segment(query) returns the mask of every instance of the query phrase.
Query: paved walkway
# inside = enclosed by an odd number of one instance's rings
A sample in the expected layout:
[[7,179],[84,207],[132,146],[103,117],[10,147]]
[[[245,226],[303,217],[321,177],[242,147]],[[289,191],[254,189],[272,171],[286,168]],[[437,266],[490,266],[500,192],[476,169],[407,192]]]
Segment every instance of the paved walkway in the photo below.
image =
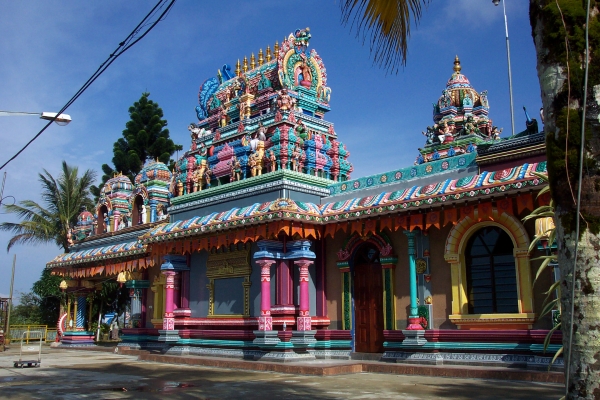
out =
[[13,361],[18,359],[18,351],[13,349],[0,354],[0,397],[8,399],[80,399],[84,398],[105,399],[193,399],[292,399],[469,399],[558,399],[562,392],[562,385],[558,384],[512,381],[487,380],[363,373],[329,376],[299,375],[274,372],[263,372],[138,361],[138,357],[100,352],[43,348],[41,368],[13,369]]

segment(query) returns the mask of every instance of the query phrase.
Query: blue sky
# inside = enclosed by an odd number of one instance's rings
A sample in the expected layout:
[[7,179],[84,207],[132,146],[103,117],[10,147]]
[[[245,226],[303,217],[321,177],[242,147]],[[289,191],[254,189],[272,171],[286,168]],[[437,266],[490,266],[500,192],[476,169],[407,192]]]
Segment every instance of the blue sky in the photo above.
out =
[[[510,120],[506,53],[502,7],[494,7],[491,0],[432,0],[418,27],[413,27],[406,67],[391,75],[373,65],[368,50],[340,20],[339,2],[334,0],[294,2],[277,0],[209,2],[179,0],[170,13],[152,32],[117,60],[67,111],[74,120],[66,127],[53,125],[18,158],[3,170],[8,173],[4,195],[24,199],[40,200],[37,175],[44,168],[57,176],[61,161],[100,172],[101,163],[110,163],[113,143],[119,138],[129,117],[127,110],[146,90],[162,108],[173,140],[187,148],[189,144],[188,124],[196,120],[194,109],[200,84],[225,63],[235,65],[236,61],[282,39],[297,28],[311,27],[311,46],[321,55],[327,69],[332,111],[325,118],[335,123],[337,135],[351,152],[350,160],[354,165],[353,178],[411,165],[424,141],[421,131],[432,124],[431,104],[437,100],[452,72],[454,56],[460,57],[464,73],[477,91],[488,90],[493,123],[504,128],[504,137],[510,132]],[[65,0],[4,2],[0,16],[0,75],[1,79],[0,110],[40,112],[59,110],[154,5],[154,1],[125,2],[114,0],[91,2]],[[527,1],[507,0],[507,10],[511,45],[516,131],[524,129],[523,104],[536,118],[541,104]],[[60,250],[53,245],[15,246],[8,254],[4,249],[11,235],[0,233],[0,295],[8,295],[12,255],[17,253],[16,292],[28,291],[45,266]],[[0,117],[0,162],[6,160],[43,127],[44,122],[34,117]],[[11,217],[0,213],[0,222]]]

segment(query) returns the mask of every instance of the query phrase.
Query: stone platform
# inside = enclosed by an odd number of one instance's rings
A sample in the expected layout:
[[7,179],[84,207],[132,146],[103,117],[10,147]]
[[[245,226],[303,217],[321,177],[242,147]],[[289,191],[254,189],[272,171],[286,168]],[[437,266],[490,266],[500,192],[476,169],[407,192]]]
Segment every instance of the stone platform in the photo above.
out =
[[139,361],[189,365],[217,368],[283,373],[300,375],[329,376],[362,373],[378,373],[400,375],[411,375],[435,377],[488,379],[550,383],[564,383],[564,373],[556,372],[534,371],[525,369],[515,368],[476,366],[434,365],[402,364],[387,362],[364,360],[322,360],[300,361],[293,364],[287,364],[278,362],[256,361],[200,356],[183,356],[165,355],[158,352],[151,352],[144,350],[137,350],[120,347],[95,346],[87,348],[83,347],[77,349],[85,350],[102,351],[116,353],[123,355],[138,356]]

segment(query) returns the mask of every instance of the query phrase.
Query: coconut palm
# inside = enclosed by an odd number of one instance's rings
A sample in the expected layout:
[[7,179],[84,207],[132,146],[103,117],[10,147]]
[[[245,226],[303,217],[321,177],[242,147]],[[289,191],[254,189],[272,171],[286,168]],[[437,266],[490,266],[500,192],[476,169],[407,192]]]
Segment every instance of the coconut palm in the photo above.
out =
[[18,223],[6,222],[0,223],[0,229],[14,233],[7,246],[7,252],[14,245],[19,243],[24,244],[54,243],[67,251],[69,246],[67,235],[70,228],[74,226],[77,221],[77,217],[83,207],[93,209],[93,204],[90,198],[89,189],[96,175],[93,170],[86,170],[83,175],[79,176],[77,167],[70,166],[63,160],[60,174],[57,180],[45,169],[38,175],[42,188],[41,196],[44,204],[40,204],[32,200],[23,200],[18,204],[4,206],[4,211],[10,214],[14,214],[22,221]]
[[[530,20],[537,59],[537,68],[544,111],[549,181],[556,214],[556,238],[558,246],[558,258],[562,276],[561,289],[563,345],[566,357],[565,373],[567,398],[600,398],[600,339],[600,254],[600,61],[600,0],[530,0]],[[370,35],[371,52],[375,62],[388,70],[398,70],[398,66],[405,63],[411,18],[418,22],[423,8],[429,0],[342,0],[340,4],[344,23],[352,20],[352,26],[365,40]],[[580,180],[579,165],[586,166]],[[578,189],[582,189],[579,202]]]

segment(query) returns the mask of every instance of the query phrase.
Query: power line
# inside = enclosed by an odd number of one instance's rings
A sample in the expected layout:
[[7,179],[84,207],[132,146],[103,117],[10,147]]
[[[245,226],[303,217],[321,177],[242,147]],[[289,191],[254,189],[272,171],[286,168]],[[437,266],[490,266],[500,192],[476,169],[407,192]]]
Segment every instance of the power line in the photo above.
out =
[[[165,6],[168,0],[160,0],[152,9],[123,41],[117,47],[75,94],[45,126],[14,155],[3,164],[0,168],[1,170],[14,160],[50,126],[58,117],[61,114],[79,98],[91,85],[117,58],[147,35],[156,25],[166,17],[176,0],[172,0]],[[157,19],[151,23],[153,16],[157,14],[162,8],[162,11]],[[146,30],[142,31],[145,26],[149,26]]]

